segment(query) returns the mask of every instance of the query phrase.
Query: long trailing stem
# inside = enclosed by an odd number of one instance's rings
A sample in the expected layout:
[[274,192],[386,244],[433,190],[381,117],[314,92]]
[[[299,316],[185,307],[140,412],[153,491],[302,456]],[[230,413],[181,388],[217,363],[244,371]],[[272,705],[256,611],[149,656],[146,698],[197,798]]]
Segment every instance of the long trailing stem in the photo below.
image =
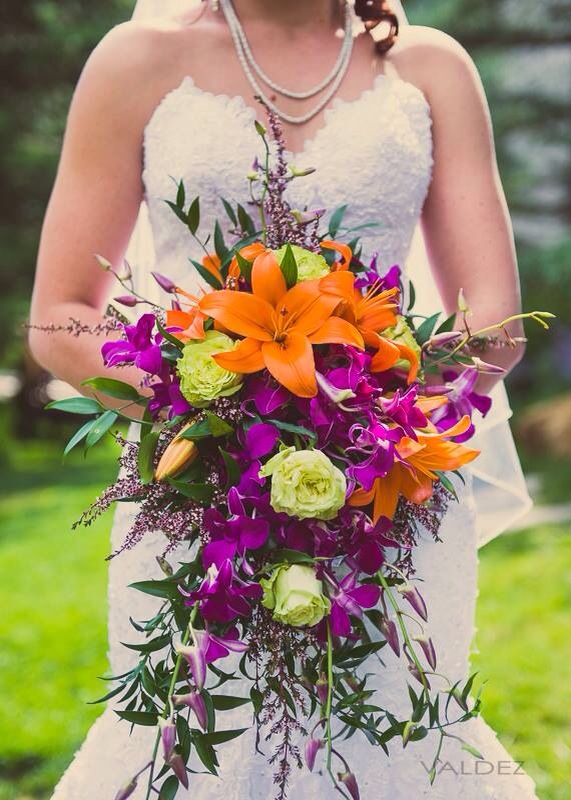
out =
[[395,612],[400,629],[415,665],[417,667],[425,691],[428,696],[429,688],[425,675],[425,671],[417,655],[406,626],[402,617],[401,609],[396,601],[389,585],[384,575],[380,570],[377,574],[379,581],[384,589]]
[[[167,701],[162,715],[162,719],[166,719],[172,711],[172,699],[183,661],[183,654],[178,654],[176,661],[167,696]],[[160,730],[158,730],[156,735],[146,793],[145,800],[150,800],[154,779],[154,773],[161,735]],[[194,604],[189,623],[181,642],[182,646],[186,646],[193,637],[193,627],[198,611],[198,604]]]
[[333,750],[332,743],[331,717],[332,713],[333,687],[333,653],[331,627],[328,619],[327,621],[327,675],[328,687],[326,707],[325,711],[326,719],[327,764],[327,769],[336,784],[332,771],[332,754]]

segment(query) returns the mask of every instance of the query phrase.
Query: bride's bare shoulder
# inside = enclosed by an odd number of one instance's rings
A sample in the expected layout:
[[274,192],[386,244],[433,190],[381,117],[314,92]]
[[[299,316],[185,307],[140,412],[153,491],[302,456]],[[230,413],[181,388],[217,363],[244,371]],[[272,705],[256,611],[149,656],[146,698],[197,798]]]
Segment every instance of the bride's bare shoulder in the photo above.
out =
[[460,89],[463,83],[473,84],[479,80],[478,73],[472,58],[465,48],[455,38],[441,30],[427,26],[415,25],[401,26],[396,44],[390,52],[390,56],[403,77],[418,85],[427,94],[438,93],[438,88],[447,85],[450,92],[455,83]]

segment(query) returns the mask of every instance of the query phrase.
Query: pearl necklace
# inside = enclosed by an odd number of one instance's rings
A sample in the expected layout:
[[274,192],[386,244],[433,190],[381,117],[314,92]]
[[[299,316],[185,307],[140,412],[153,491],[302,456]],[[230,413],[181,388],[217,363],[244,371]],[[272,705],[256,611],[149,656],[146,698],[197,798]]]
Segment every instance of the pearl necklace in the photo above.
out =
[[[293,124],[302,124],[313,118],[328,104],[340,85],[347,71],[350,62],[353,46],[353,25],[350,4],[345,2],[345,34],[339,57],[328,75],[314,87],[306,91],[296,92],[281,86],[271,79],[256,62],[243,28],[230,0],[221,0],[221,7],[229,27],[239,61],[246,76],[254,91],[272,111],[284,121]],[[299,100],[311,98],[327,88],[326,93],[314,107],[302,115],[291,115],[279,109],[262,88],[258,78],[275,91],[286,97]]]

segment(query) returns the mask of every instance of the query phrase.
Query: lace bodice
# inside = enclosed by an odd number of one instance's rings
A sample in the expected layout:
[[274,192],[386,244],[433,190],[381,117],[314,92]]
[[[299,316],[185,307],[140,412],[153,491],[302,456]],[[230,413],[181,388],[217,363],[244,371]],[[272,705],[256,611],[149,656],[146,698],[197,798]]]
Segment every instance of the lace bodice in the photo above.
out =
[[[317,172],[292,182],[289,197],[293,207],[332,210],[344,203],[351,204],[345,220],[352,227],[376,222],[377,227],[364,229],[360,234],[364,254],[379,252],[379,268],[404,264],[430,182],[433,162],[430,106],[420,89],[394,75],[378,75],[372,87],[351,102],[337,98],[326,111],[322,126],[300,152],[288,154],[297,167],[315,167]],[[184,285],[200,286],[200,279],[188,262],[189,256],[200,257],[200,249],[164,201],[175,199],[175,182],[183,178],[189,198],[201,197],[201,232],[210,233],[216,219],[226,220],[220,197],[247,205],[248,195],[247,175],[255,155],[262,156],[262,143],[253,126],[257,111],[242,98],[203,92],[189,76],[180,85],[164,97],[147,125],[144,140],[144,183],[159,269]]]

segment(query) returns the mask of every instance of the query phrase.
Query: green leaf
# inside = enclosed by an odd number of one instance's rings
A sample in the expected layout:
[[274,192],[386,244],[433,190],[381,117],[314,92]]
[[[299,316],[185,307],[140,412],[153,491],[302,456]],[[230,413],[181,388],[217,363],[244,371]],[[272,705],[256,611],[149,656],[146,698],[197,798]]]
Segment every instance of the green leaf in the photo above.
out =
[[75,397],[54,401],[46,405],[46,409],[52,410],[56,410],[72,414],[89,415],[98,414],[103,410],[103,406],[99,402],[93,398],[83,397]]
[[214,708],[219,711],[225,711],[234,709],[251,702],[250,698],[242,698],[223,695],[212,695],[212,700]]
[[228,249],[225,243],[221,227],[217,219],[215,224],[214,235],[214,241],[215,249],[216,253],[221,260],[224,259],[228,251]]
[[241,274],[248,283],[252,282],[251,281],[251,275],[252,271],[253,263],[249,261],[241,255],[238,249],[235,254],[240,271]]
[[279,563],[283,562],[293,564],[313,564],[316,560],[309,555],[301,551],[283,548],[273,551],[271,555],[272,560]]
[[242,229],[244,231],[250,235],[254,235],[256,230],[254,223],[251,217],[240,203],[237,208],[239,222]]
[[178,218],[181,221],[186,224],[187,222],[187,216],[183,209],[179,208],[176,204],[170,201],[165,201],[169,207]]
[[342,223],[344,217],[347,210],[348,206],[345,204],[336,209],[333,213],[330,219],[328,228],[328,232],[331,238],[335,238],[338,233]]
[[236,226],[238,225],[238,220],[236,214],[233,209],[229,202],[222,198],[221,199],[223,205],[227,215],[232,223]]
[[239,483],[241,476],[240,468],[237,462],[233,456],[223,449],[219,447],[219,451],[224,461],[227,475],[227,489]]
[[435,474],[437,474],[440,481],[447,490],[457,499],[458,499],[457,491],[454,485],[444,472],[439,471],[435,471]]
[[137,652],[146,653],[152,653],[163,649],[170,643],[171,639],[170,635],[163,635],[151,640],[139,643],[130,644],[128,643],[122,643],[124,647]]
[[129,587],[155,597],[164,598],[166,599],[179,597],[178,584],[173,580],[165,580],[163,581],[151,580],[141,581],[130,584]]
[[180,352],[183,350],[184,344],[165,329],[159,319],[157,318],[156,322],[158,331],[163,337],[167,341],[172,345]]
[[217,775],[217,771],[216,768],[218,764],[215,751],[212,744],[208,739],[208,735],[203,734],[197,731],[193,731],[192,740],[199,758],[207,769],[213,774]]
[[110,410],[101,415],[93,424],[86,438],[85,447],[86,445],[86,450],[92,447],[103,438],[103,437],[110,429],[114,425],[118,418],[118,413]]
[[179,787],[179,782],[177,776],[171,775],[162,785],[159,794],[158,800],[174,800],[178,791]]
[[249,730],[249,728],[243,728],[245,729],[240,729],[221,731],[205,734],[201,734],[201,737],[205,739],[210,745],[218,745],[232,740],[240,736]]
[[192,259],[189,259],[194,267],[200,275],[210,286],[216,290],[223,288],[222,284],[215,275],[212,274],[209,270],[205,268],[203,264]]
[[64,456],[67,456],[88,434],[92,427],[96,422],[97,420],[90,419],[74,434],[67,444],[64,451]]
[[125,382],[108,378],[99,377],[91,378],[82,382],[82,385],[87,386],[102,392],[109,396],[118,399],[129,400],[136,402],[143,399],[135,387]]
[[160,435],[160,431],[152,431],[142,438],[139,446],[138,459],[138,466],[140,478],[145,485],[151,483],[154,477],[154,458],[156,449]]
[[211,411],[206,411],[205,414],[207,419],[213,436],[216,437],[225,436],[234,432],[234,429],[220,417]]
[[190,206],[186,219],[188,227],[191,233],[195,235],[199,227],[200,223],[200,198],[196,197]]
[[178,185],[176,201],[177,208],[183,209],[185,205],[186,201],[186,195],[184,183],[181,179]]
[[468,743],[464,741],[462,745],[461,749],[467,752],[472,755],[479,760],[483,760],[484,756],[474,747]]
[[215,489],[211,484],[199,483],[187,483],[172,479],[168,479],[169,484],[185,497],[201,502],[209,504],[213,498]]
[[454,313],[447,318],[438,328],[436,332],[437,334],[450,332],[455,329],[456,321],[456,314]]
[[156,726],[158,723],[158,716],[157,712],[129,711],[116,711],[117,715],[121,718],[136,725],[152,727]]
[[211,437],[218,438],[233,433],[233,428],[218,416],[212,412],[206,411],[204,418],[195,423],[180,434],[180,438],[188,439],[192,441]]
[[100,698],[94,701],[88,701],[87,704],[94,705],[100,704],[106,702],[119,694],[125,690],[125,684],[120,684],[120,685],[111,690],[107,694]]
[[408,311],[412,310],[416,302],[416,291],[413,283],[411,281],[409,284],[409,298]]
[[428,318],[417,328],[415,337],[421,346],[425,344],[429,340],[440,317],[440,313],[436,313]]
[[290,244],[287,244],[280,266],[286,282],[288,289],[296,285],[298,278],[298,269],[294,254]]
[[302,426],[296,425],[278,420],[272,419],[267,421],[281,430],[296,434],[303,436],[306,436],[313,440],[316,440],[317,436],[316,432]]

